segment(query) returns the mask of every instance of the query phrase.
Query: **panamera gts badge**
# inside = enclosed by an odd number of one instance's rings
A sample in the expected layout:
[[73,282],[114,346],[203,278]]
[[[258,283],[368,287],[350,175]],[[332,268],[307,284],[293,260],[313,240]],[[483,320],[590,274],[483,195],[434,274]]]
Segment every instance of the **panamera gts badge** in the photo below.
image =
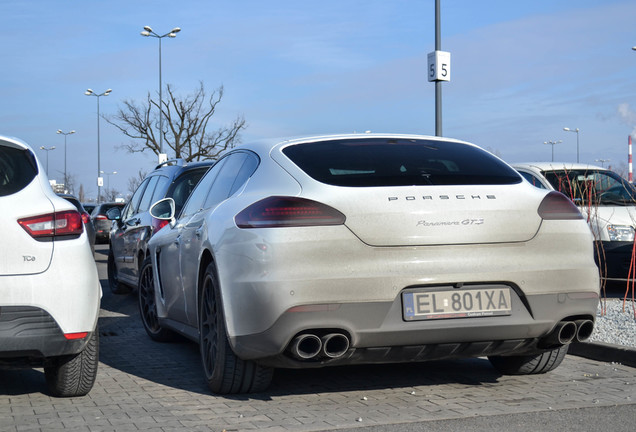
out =
[[484,224],[484,218],[468,218],[463,220],[443,221],[431,221],[421,220],[417,222],[416,226],[434,227],[437,226],[463,226],[480,225]]

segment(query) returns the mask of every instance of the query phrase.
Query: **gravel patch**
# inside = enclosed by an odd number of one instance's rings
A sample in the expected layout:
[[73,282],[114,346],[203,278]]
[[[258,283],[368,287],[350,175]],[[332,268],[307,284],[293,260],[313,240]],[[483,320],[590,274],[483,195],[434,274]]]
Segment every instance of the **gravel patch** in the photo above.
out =
[[606,306],[605,315],[602,315],[601,303],[599,306],[596,317],[595,329],[589,341],[592,342],[600,342],[617,345],[636,348],[636,319],[634,315],[634,305],[630,299],[626,301],[623,309],[623,299],[609,298],[602,303]]

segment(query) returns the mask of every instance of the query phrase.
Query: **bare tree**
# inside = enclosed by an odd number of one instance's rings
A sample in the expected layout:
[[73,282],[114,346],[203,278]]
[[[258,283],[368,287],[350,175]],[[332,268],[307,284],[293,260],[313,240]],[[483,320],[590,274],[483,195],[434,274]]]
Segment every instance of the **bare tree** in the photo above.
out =
[[146,172],[139,169],[139,170],[136,176],[130,177],[128,180],[128,191],[131,195],[134,194],[134,193],[145,178],[147,174]]
[[164,131],[158,131],[159,123],[159,101],[151,97],[149,92],[145,103],[138,104],[130,100],[125,100],[114,116],[104,116],[106,120],[134,141],[122,146],[132,153],[149,150],[158,155],[160,151],[160,142],[159,133],[163,133],[163,152],[167,153],[166,145],[176,157],[188,161],[216,159],[222,151],[240,142],[240,131],[246,127],[245,119],[240,115],[228,126],[223,126],[213,129],[211,121],[222,98],[224,91],[222,86],[210,94],[207,93],[202,82],[193,93],[183,97],[178,95],[170,84],[166,85],[167,97],[161,104]]
[[65,191],[66,189],[67,193],[74,194],[75,192],[75,176],[68,172],[65,176],[63,172],[62,174],[63,178],[63,182],[65,186]]
[[102,192],[102,197],[105,201],[110,202],[115,202],[117,198],[121,195],[115,188],[105,188]]

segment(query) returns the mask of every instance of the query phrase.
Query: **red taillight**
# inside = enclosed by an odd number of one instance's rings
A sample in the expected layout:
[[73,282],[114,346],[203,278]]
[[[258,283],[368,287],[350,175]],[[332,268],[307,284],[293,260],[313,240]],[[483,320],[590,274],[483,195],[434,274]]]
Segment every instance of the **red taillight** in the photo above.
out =
[[81,218],[83,223],[86,224],[90,222],[90,216],[87,212],[83,212],[82,214],[81,212]]
[[546,195],[540,205],[538,211],[540,217],[545,220],[563,220],[584,219],[578,208],[574,205],[572,201],[560,192],[552,191]]
[[105,220],[109,219],[104,215],[102,214],[98,214],[95,218],[95,219],[100,220]]
[[332,225],[342,225],[345,221],[345,216],[337,210],[324,204],[312,200],[295,197],[269,197],[253,204],[242,211],[235,218],[235,222],[239,228],[256,228],[289,227]]
[[33,238],[72,235],[80,235],[83,231],[83,221],[78,211],[66,211],[62,212],[54,213],[20,219],[17,221]]

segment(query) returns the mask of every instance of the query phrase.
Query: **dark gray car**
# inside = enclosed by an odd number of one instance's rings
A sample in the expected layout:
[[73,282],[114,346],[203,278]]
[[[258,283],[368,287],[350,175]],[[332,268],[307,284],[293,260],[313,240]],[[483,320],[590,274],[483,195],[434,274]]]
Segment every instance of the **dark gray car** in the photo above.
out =
[[154,202],[167,197],[173,198],[178,213],[200,179],[215,162],[211,161],[185,163],[179,159],[167,161],[158,165],[144,180],[137,189],[128,203],[121,211],[114,209],[107,213],[108,218],[117,222],[112,226],[108,263],[109,284],[112,292],[118,294],[124,294],[137,287],[140,269],[147,254],[147,243],[151,236],[165,225],[150,215],[149,208]]
[[112,222],[107,218],[106,213],[110,208],[123,208],[126,203],[120,203],[111,202],[107,203],[102,203],[97,205],[91,214],[91,218],[95,227],[96,237],[96,243],[108,243],[109,241]]

